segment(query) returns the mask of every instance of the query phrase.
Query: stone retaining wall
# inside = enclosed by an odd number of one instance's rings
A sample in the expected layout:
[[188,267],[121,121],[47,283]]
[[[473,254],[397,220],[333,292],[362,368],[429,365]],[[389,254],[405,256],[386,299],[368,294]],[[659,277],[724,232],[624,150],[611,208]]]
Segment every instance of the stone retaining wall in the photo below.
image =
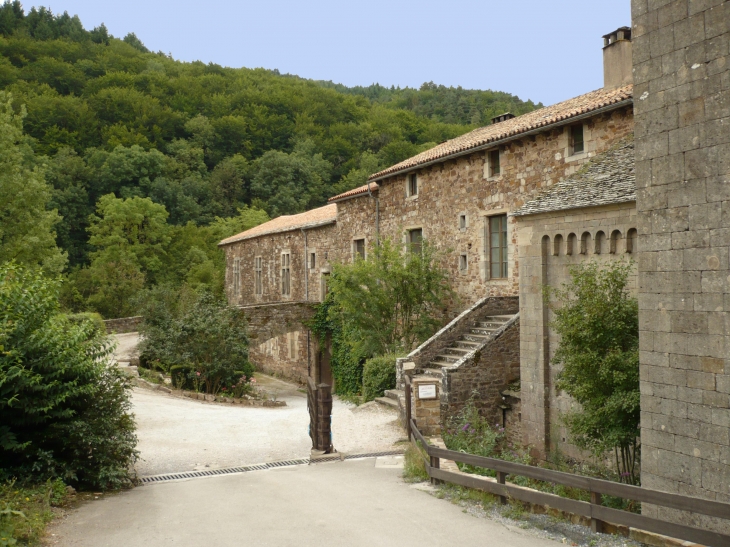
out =
[[119,334],[133,332],[137,332],[139,326],[143,319],[142,315],[133,317],[121,318],[106,320],[104,322],[107,332],[110,333]]

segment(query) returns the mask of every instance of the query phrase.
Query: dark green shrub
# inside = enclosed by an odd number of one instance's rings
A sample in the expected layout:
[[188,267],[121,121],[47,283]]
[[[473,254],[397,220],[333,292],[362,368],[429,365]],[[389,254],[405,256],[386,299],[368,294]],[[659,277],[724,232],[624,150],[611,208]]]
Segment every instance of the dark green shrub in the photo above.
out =
[[388,355],[370,358],[366,361],[363,370],[363,384],[362,393],[364,401],[370,401],[378,397],[382,397],[385,390],[395,388],[396,382],[396,373],[395,362],[397,357],[394,355]]
[[245,330],[245,319],[241,310],[230,307],[207,292],[197,294],[184,287],[181,291],[170,291],[160,287],[152,294],[157,296],[149,301],[144,312],[145,320],[140,329],[144,339],[140,345],[141,359],[148,368],[160,368],[171,373],[176,386],[217,395],[223,387],[229,388],[236,384],[244,374],[249,381],[254,370],[248,359],[248,342]]
[[134,424],[130,412],[130,380],[119,370],[107,365],[111,352],[109,342],[89,320],[74,322],[58,312],[58,282],[46,279],[41,273],[28,270],[11,263],[0,266],[0,417],[0,481],[14,477],[26,482],[58,478],[78,486],[97,489],[116,488],[130,484],[129,468],[136,458]]
[[70,314],[66,317],[71,323],[78,324],[85,322],[91,323],[96,332],[100,335],[107,335],[107,330],[103,319],[99,313],[91,312],[84,312],[82,313]]

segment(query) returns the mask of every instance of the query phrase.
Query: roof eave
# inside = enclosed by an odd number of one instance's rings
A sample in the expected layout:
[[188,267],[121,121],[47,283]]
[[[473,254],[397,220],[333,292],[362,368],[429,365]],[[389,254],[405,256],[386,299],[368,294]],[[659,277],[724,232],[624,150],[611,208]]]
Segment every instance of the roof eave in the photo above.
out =
[[254,239],[260,237],[288,232],[315,228],[336,223],[336,218],[335,218],[324,221],[322,221],[274,230],[243,237],[229,241],[222,241],[216,246],[222,247],[245,240]]
[[633,97],[615,103],[555,122],[533,129],[519,133],[467,149],[460,151],[426,162],[387,173],[368,179],[369,182],[377,182],[392,177],[440,163],[459,157],[472,154],[487,149],[515,140],[529,136],[538,134],[554,128],[566,125],[606,112],[624,107],[633,104]]
[[575,206],[530,212],[521,213],[517,211],[508,214],[510,216],[520,218],[531,216],[535,216],[543,214],[550,214],[581,209],[598,208],[629,203],[636,203],[636,196],[632,198],[628,198],[624,200],[618,200],[608,203],[594,204]]

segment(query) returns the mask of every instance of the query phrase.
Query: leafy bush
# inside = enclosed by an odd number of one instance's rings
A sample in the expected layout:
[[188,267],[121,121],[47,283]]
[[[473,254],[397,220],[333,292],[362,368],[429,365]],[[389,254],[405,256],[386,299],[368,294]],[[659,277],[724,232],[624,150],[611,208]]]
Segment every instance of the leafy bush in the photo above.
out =
[[30,271],[12,263],[0,266],[0,416],[0,480],[17,477],[27,482],[57,478],[79,486],[96,489],[117,488],[130,484],[129,468],[137,457],[133,418],[130,413],[130,380],[116,368],[108,366],[111,349],[108,339],[100,334],[91,321],[74,322],[58,312],[58,282],[46,279],[40,272]]
[[362,393],[364,401],[370,401],[378,397],[382,397],[385,390],[396,388],[396,377],[395,362],[397,357],[394,355],[385,355],[371,358],[366,361],[363,370],[363,384]]
[[158,288],[151,294],[158,297],[147,302],[144,321],[140,330],[143,336],[140,346],[141,361],[148,366],[153,365],[171,373],[176,386],[216,394],[223,388],[229,389],[236,385],[244,375],[249,381],[253,374],[253,367],[248,360],[248,342],[245,331],[245,319],[241,310],[229,307],[223,301],[215,299],[209,292],[196,293],[187,289],[175,293]]
[[564,420],[570,432],[572,442],[600,457],[608,451],[614,451],[617,469],[623,482],[638,484],[638,475],[640,402],[639,379],[639,328],[637,299],[629,294],[627,287],[628,278],[633,268],[631,263],[614,261],[602,266],[593,261],[570,268],[571,280],[559,289],[547,290],[546,298],[554,297],[552,308],[555,314],[554,328],[561,338],[552,363],[563,366],[555,388],[564,391],[579,403],[580,407],[565,414]]
[[70,314],[66,317],[71,323],[78,324],[86,322],[90,323],[98,334],[103,336],[107,334],[106,326],[103,319],[99,313],[89,312],[84,312],[82,313]]

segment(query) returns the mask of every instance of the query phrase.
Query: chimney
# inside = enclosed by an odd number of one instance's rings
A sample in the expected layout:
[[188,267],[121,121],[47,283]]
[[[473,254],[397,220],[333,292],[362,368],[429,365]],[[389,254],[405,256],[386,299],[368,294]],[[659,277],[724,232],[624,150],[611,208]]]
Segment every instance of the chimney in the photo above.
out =
[[509,112],[496,116],[491,119],[493,125],[494,124],[499,123],[510,119],[515,118],[515,115]]
[[603,36],[604,42],[603,52],[604,74],[604,89],[611,89],[633,83],[632,68],[632,54],[631,31],[631,27],[621,27],[615,31]]

